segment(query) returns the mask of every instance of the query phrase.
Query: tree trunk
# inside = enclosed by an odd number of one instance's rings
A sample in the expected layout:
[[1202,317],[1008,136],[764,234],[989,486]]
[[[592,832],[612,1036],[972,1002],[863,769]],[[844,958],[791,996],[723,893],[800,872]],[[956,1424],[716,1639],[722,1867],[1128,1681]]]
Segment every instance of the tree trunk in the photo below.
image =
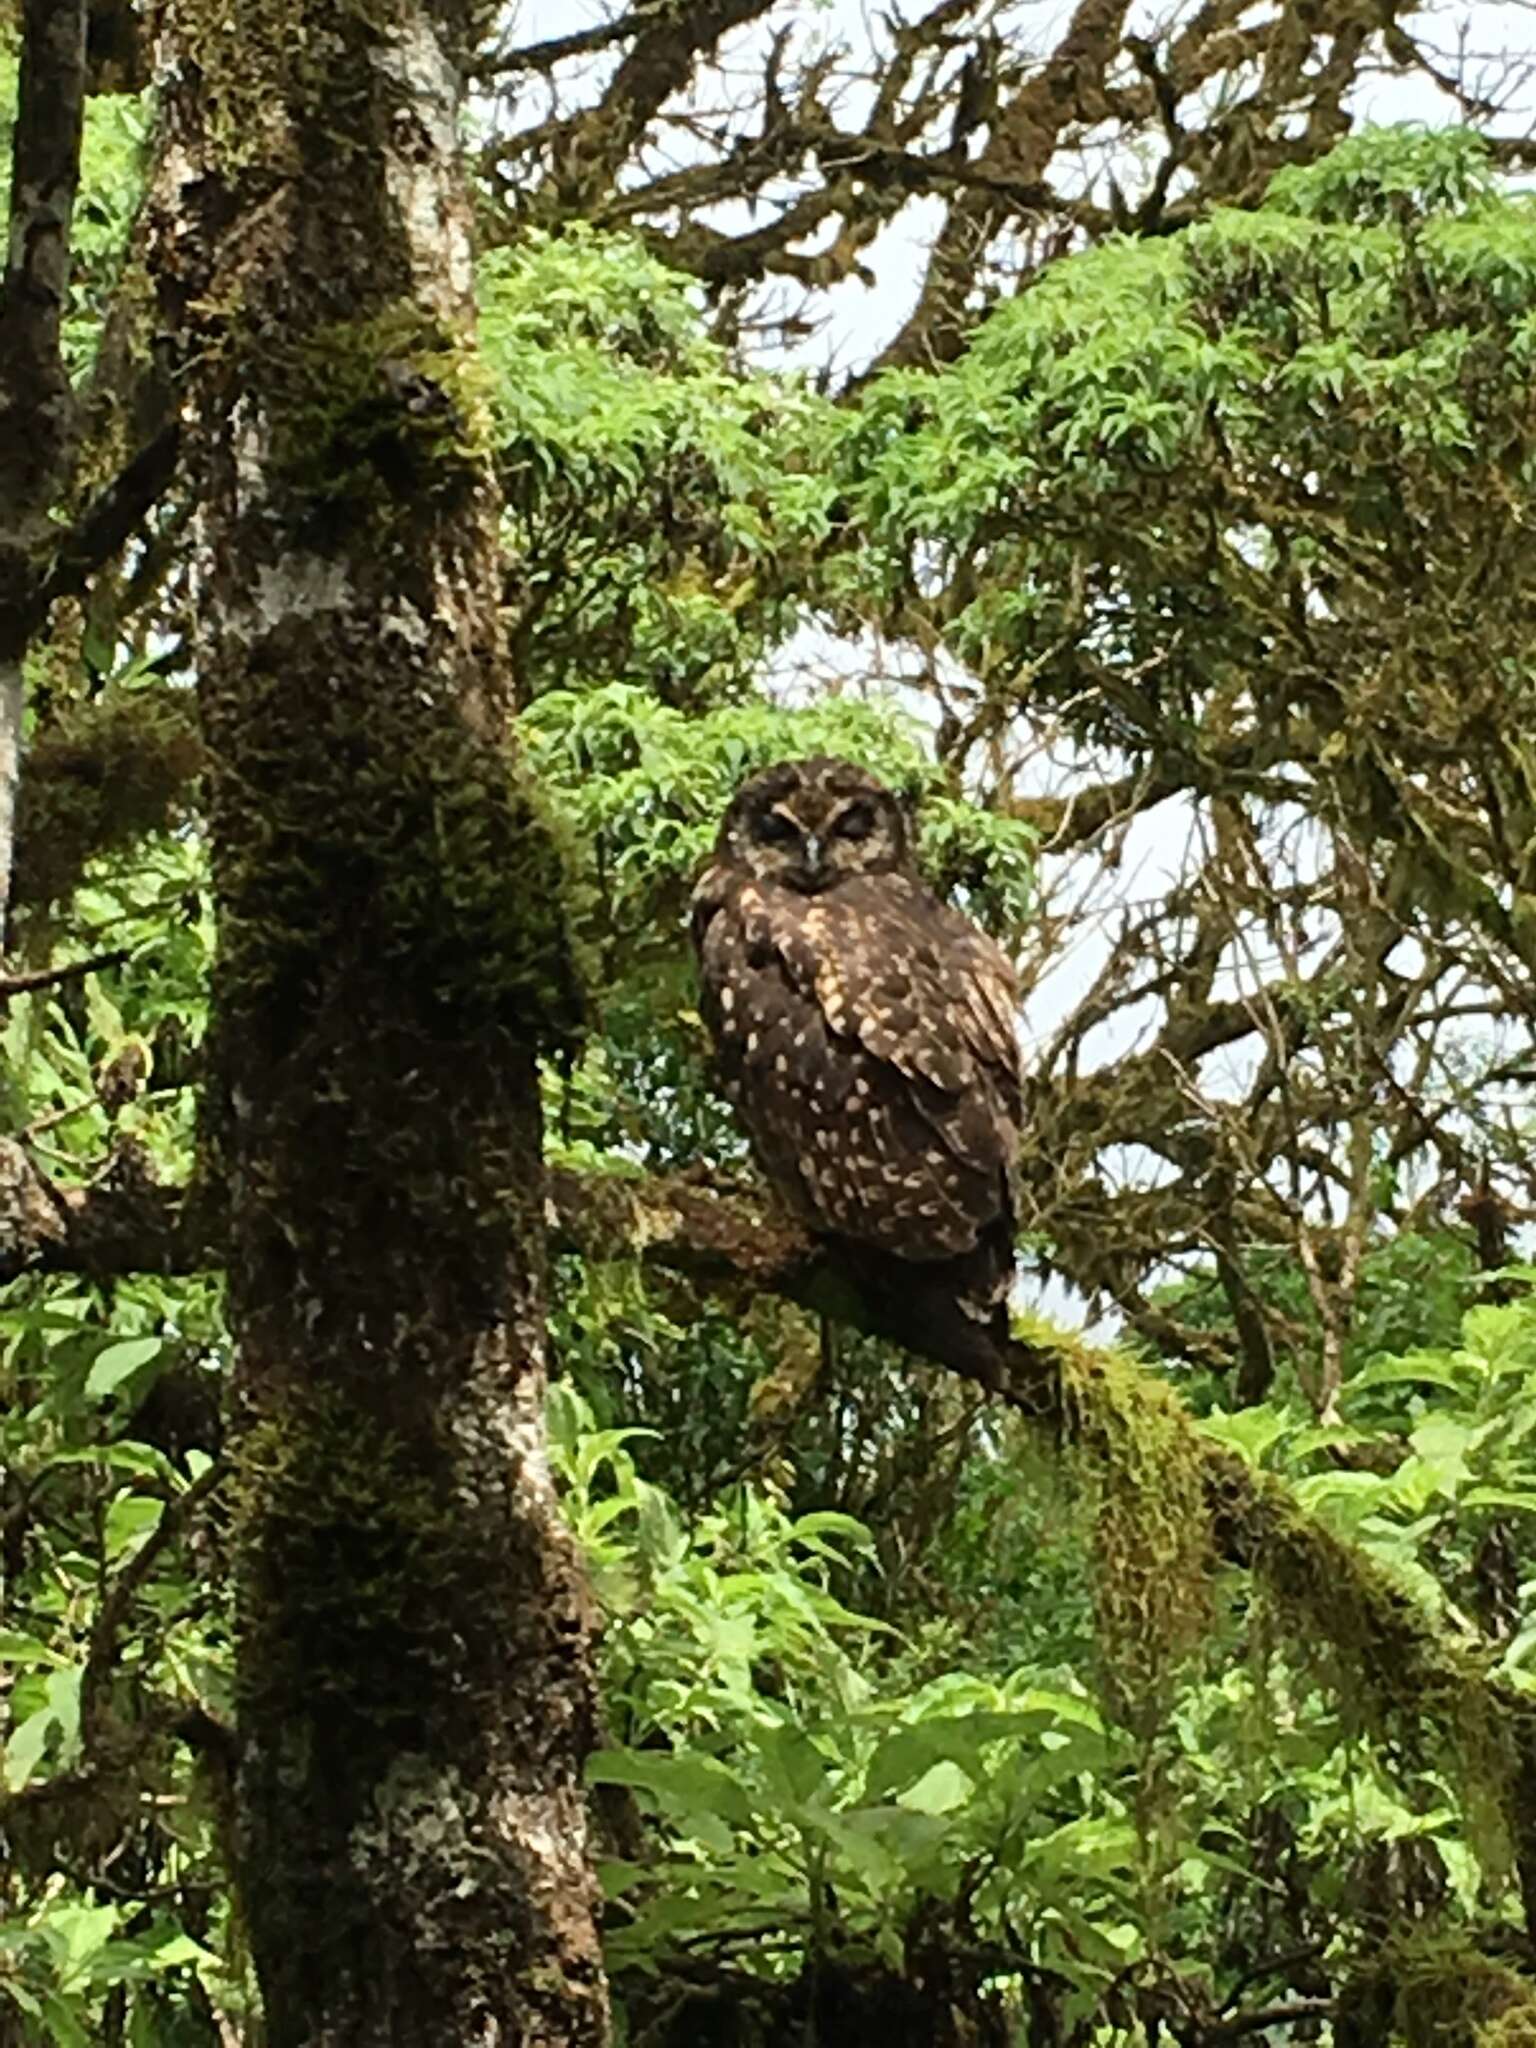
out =
[[16,118],[11,141],[11,175],[5,260],[0,282],[0,954],[4,951],[14,850],[23,711],[23,658],[37,621],[37,594],[69,465],[74,410],[61,346],[68,291],[72,217],[78,180],[86,77],[86,0],[24,0]]
[[270,0],[256,10],[172,0],[158,58],[164,136],[153,200],[156,290],[186,378],[203,505],[199,664],[221,929],[206,1132],[208,1166],[228,1205],[235,1388],[240,1887],[273,2047],[599,2043],[608,2035],[579,1775],[593,1720],[587,1606],[543,1452],[543,1217],[536,1049],[568,1025],[572,1006],[554,856],[510,762],[510,689],[498,627],[498,510],[473,343],[468,207],[455,152],[467,15],[454,5]]

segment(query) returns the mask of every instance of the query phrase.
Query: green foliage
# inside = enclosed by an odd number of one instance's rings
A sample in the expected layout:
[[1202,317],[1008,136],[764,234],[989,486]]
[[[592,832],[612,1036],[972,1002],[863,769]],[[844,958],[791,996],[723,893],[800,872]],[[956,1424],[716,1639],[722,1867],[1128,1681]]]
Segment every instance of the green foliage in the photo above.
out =
[[643,1431],[595,1428],[591,1410],[569,1385],[556,1385],[550,1403],[552,1455],[565,1487],[565,1511],[587,1552],[596,1586],[612,1618],[603,1640],[609,1721],[615,1733],[640,1746],[661,1734],[691,1738],[719,1728],[752,1706],[759,1674],[771,1667],[776,1697],[789,1714],[831,1688],[852,1698],[862,1689],[844,1642],[873,1626],[847,1610],[829,1591],[830,1576],[870,1543],[866,1532],[852,1518],[830,1512],[794,1517],[747,1490],[685,1522],[666,1492],[641,1477],[625,1444]]
[[[217,1472],[201,1448],[177,1449],[176,1417],[207,1426],[224,1342],[217,1290],[207,1283],[120,1282],[111,1297],[21,1284],[0,1307],[0,1451],[6,1531],[4,1628],[0,1630],[0,1697],[3,1701],[0,1824],[8,1873],[0,1885],[0,1997],[23,2016],[23,2039],[70,2047],[100,2040],[104,2001],[135,2021],[134,2041],[173,2043],[175,2013],[211,1993],[226,2010],[241,2005],[240,1969],[226,1893],[217,1791],[189,1743],[193,1719],[228,1719],[228,1623],[215,1533],[196,1508],[216,1487]],[[140,1891],[160,1902],[146,1912]]]
[[893,702],[845,696],[793,710],[760,700],[689,716],[634,685],[615,683],[581,692],[553,691],[531,706],[522,723],[531,759],[556,802],[601,894],[600,915],[616,942],[636,932],[653,948],[713,843],[723,809],[742,779],[779,758],[820,753],[848,755],[921,804],[919,853],[937,887],[963,885],[974,909],[1008,937],[1021,933],[1031,903],[1031,833],[1027,827],[955,799],[924,748],[919,727]]
[[[1289,1337],[1270,1402],[1230,1413],[1228,1382],[1183,1373],[1206,1436],[1261,1472],[1276,1539],[1251,1574],[1216,1565],[1193,1425],[1097,1352],[1075,1354],[1067,1466],[993,1409],[884,1348],[614,1261],[566,1256],[555,1271],[553,1461],[604,1608],[605,1749],[593,1784],[631,1792],[651,1831],[610,1841],[611,1955],[622,1982],[730,1961],[768,1983],[850,1953],[902,1971],[933,1931],[1026,2010],[1026,1986],[1064,2037],[1129,2048],[1173,2010],[1230,2031],[1273,1995],[1365,2000],[1384,1931],[1410,1924],[1426,1940],[1394,1986],[1494,1979],[1516,1908],[1489,1793],[1509,1761],[1460,1698],[1400,1698],[1392,1628],[1431,1631],[1452,1670],[1535,1689],[1536,1316],[1525,1299],[1473,1307],[1467,1245],[1439,1230],[1372,1246],[1343,1363],[1342,1421],[1322,1429],[1295,1398],[1319,1339],[1305,1281],[1286,1255],[1251,1255],[1244,1274]],[[591,1172],[742,1169],[745,1149],[709,1084],[682,927],[691,879],[739,779],[785,753],[849,753],[919,800],[926,872],[1014,945],[1033,916],[1031,833],[934,754],[906,697],[843,694],[792,705],[760,675],[796,627],[874,619],[960,656],[1001,705],[1009,688],[1136,753],[1151,731],[1211,763],[1279,714],[1318,800],[1373,819],[1382,762],[1434,784],[1478,688],[1523,707],[1533,623],[1512,548],[1532,486],[1525,414],[1536,311],[1536,214],[1498,187],[1474,138],[1418,132],[1352,137],[1324,163],[1280,177],[1262,209],[1062,262],[997,311],[952,367],[880,378],[840,410],[793,383],[744,374],[706,337],[698,297],[632,242],[594,234],[530,240],[481,267],[483,365],[418,360],[497,450],[525,761],[566,845],[595,1008],[589,1044],[547,1084],[552,1153]],[[205,2043],[248,2003],[227,1889],[217,1739],[230,1694],[216,1399],[227,1347],[212,1281],[144,1277],[99,1288],[26,1277],[0,1295],[1,1631],[0,1995],[38,2042]],[[34,743],[35,909],[48,908],[64,959],[123,948],[124,961],[10,1005],[0,1052],[8,1126],[62,1186],[188,1176],[195,1163],[192,1097],[213,935],[186,706],[114,643],[86,664],[50,649],[54,716]],[[136,176],[137,108],[94,104],[70,363],[88,367]],[[355,378],[336,333],[305,366],[353,438],[379,364],[429,341],[383,321]],[[1162,1298],[1188,1327],[1226,1329],[1226,1294],[1202,1272]],[[1503,1979],[1475,2018],[1487,2041],[1517,2038]],[[1389,2008],[1378,2035],[1414,2041],[1412,1999]],[[343,1462],[302,1478],[306,1500],[350,1479]],[[1346,1630],[1373,1599],[1372,1667]],[[308,450],[323,489],[338,439]]]
[[1536,1689],[1536,1671],[1526,1669],[1536,1647],[1536,1631],[1521,1624],[1526,1577],[1536,1572],[1536,1489],[1531,1438],[1536,1429],[1536,1306],[1524,1298],[1506,1305],[1473,1307],[1463,1318],[1458,1342],[1377,1355],[1347,1380],[1339,1423],[1320,1427],[1301,1407],[1267,1404],[1208,1415],[1202,1427],[1260,1469],[1286,1472],[1298,1504],[1325,1517],[1386,1568],[1430,1618],[1455,1636],[1476,1616],[1501,1647],[1499,1665],[1521,1688]]
[[[1536,288],[1536,212],[1527,196],[1495,192],[1477,139],[1457,132],[1389,132],[1357,137],[1324,162],[1278,179],[1258,211],[1220,213],[1174,237],[1113,241],[1048,269],[1030,290],[1000,305],[952,369],[882,378],[869,391],[840,448],[844,491],[872,555],[849,572],[938,629],[954,652],[997,685],[1023,668],[1033,703],[1069,708],[1073,731],[1137,751],[1154,738],[1217,758],[1265,732],[1333,793],[1319,807],[1388,825],[1380,770],[1419,769],[1425,777],[1415,815],[1430,818],[1447,756],[1485,690],[1522,692],[1531,633],[1527,582],[1511,556],[1532,484],[1525,411]],[[1105,686],[1111,675],[1147,678],[1139,690]]]
[[[118,1904],[88,1905],[61,1900],[37,1907],[16,1922],[0,1927],[0,1989],[34,2040],[61,2048],[89,2048],[101,2038],[92,2021],[104,1996],[128,1994],[136,2019],[153,2026],[183,2001],[194,1970],[217,1967],[217,1958],[166,1918],[157,1915],[146,1928],[138,1907]],[[172,2042],[175,2033],[149,2033],[141,2023],[137,2038]]]
[[494,386],[517,660],[528,691],[618,681],[651,691],[664,703],[693,706],[745,691],[758,661],[797,623],[814,552],[828,534],[831,485],[822,456],[836,428],[832,408],[779,381],[745,377],[706,339],[696,292],[627,239],[583,233],[552,239],[537,234],[485,258],[480,273],[481,341]]
[[1462,212],[1500,197],[1487,141],[1473,129],[1404,126],[1366,131],[1344,138],[1317,163],[1283,168],[1270,183],[1269,201],[1288,212],[1329,221],[1365,225]]
[[148,129],[145,103],[138,95],[93,95],[87,103],[79,189],[72,242],[71,306],[64,337],[67,364],[75,380],[83,380],[93,367],[102,330],[119,277],[141,189]]
[[[1106,2027],[1105,2041],[1133,2040],[1120,1989],[1128,1977],[1200,2007],[1238,1996],[1258,1958],[1328,1951],[1335,1982],[1376,1966],[1378,1928],[1395,1924],[1409,1895],[1477,1978],[1479,1926],[1494,1943],[1512,1900],[1503,1852],[1453,1751],[1375,1750],[1360,1734],[1360,1673],[1314,1667],[1306,1639],[1288,1648],[1274,1608],[1225,1575],[1208,1610],[1207,1657],[1163,1682],[1157,1729],[1109,1719],[1080,1674],[1033,1664],[985,1678],[954,1654],[942,1676],[916,1682],[891,1630],[870,1628],[827,1590],[857,1532],[824,1517],[797,1517],[750,1491],[690,1522],[638,1471],[623,1430],[599,1431],[569,1391],[556,1406],[559,1469],[610,1615],[605,1676],[615,1745],[592,1760],[593,1783],[626,1789],[655,1820],[661,1846],[606,1863],[620,1981],[704,1956],[733,1957],[774,1976],[801,1958],[868,1955],[898,1969],[916,1928],[940,1926],[995,1955],[999,1973],[1045,1974],[1065,2020]],[[1359,1516],[1336,1451],[1368,1434],[1263,1428],[1259,1411],[1207,1425],[1227,1443],[1259,1452],[1325,1513],[1342,1497],[1351,1536],[1443,1620],[1454,1554],[1474,1555],[1490,1513],[1532,1497],[1522,1398],[1507,1408],[1498,1383],[1530,1385],[1536,1308],[1476,1312],[1461,1350],[1381,1363],[1359,1398],[1410,1373],[1437,1405],[1369,1440],[1407,1453],[1397,1473],[1373,1478],[1372,1506]],[[1500,1418],[1473,1468],[1459,1439],[1468,1411]],[[1512,1641],[1506,1668],[1518,1670],[1528,1649]]]
[[[1455,1344],[1466,1307],[1475,1299],[1478,1281],[1474,1248],[1464,1236],[1442,1231],[1402,1233],[1384,1238],[1364,1254],[1349,1334],[1343,1349],[1343,1375],[1351,1382],[1374,1357],[1419,1345],[1448,1346]],[[1254,1297],[1289,1337],[1278,1367],[1279,1392],[1286,1400],[1302,1400],[1304,1384],[1315,1384],[1321,1343],[1306,1277],[1289,1251],[1256,1245],[1244,1261],[1244,1280]],[[1158,1290],[1157,1301],[1191,1331],[1228,1331],[1232,1309],[1215,1270],[1204,1267]],[[1225,1377],[1190,1373],[1181,1377],[1180,1392],[1199,1413],[1231,1397]]]
[[[0,1510],[3,1613],[0,1646],[0,2009],[22,2026],[21,2040],[72,2048],[102,2040],[108,2011],[146,2048],[179,2048],[194,2013],[244,2008],[243,1966],[229,1909],[217,1782],[191,1730],[229,1717],[229,1620],[217,1521],[201,1502],[217,1500],[218,1399],[227,1344],[217,1281],[141,1276],[100,1286],[23,1278],[0,1294]],[[60,1187],[119,1178],[184,1182],[193,1166],[192,1070],[203,1028],[212,926],[200,847],[184,839],[155,839],[92,873],[70,901],[72,938],[81,951],[126,950],[125,962],[10,1002],[0,1037],[9,1126]]]
[[639,1477],[619,1430],[593,1433],[584,1406],[568,1391],[557,1395],[555,1439],[572,1522],[584,1539],[611,1618],[604,1644],[611,1729],[628,1740],[592,1759],[593,1783],[626,1786],[662,1818],[668,1843],[659,1862],[608,1864],[604,1875],[624,1914],[612,1951],[619,1969],[653,1960],[679,1943],[735,1945],[754,1936],[788,1938],[812,1951],[837,1935],[899,1964],[903,1931],[925,1900],[951,1907],[977,1857],[1007,1853],[1008,1861],[968,1902],[978,1921],[998,1930],[1033,1880],[1050,1896],[1055,1924],[1043,1948],[1056,1961],[1083,1947],[1098,1965],[1080,1970],[1084,1982],[1102,1981],[1122,1958],[1124,1945],[1099,1933],[1097,1914],[1135,1860],[1135,1836],[1123,1806],[1063,1817],[1092,1773],[1126,1761],[1127,1749],[1082,1693],[1017,1674],[1000,1683],[953,1672],[902,1696],[881,1687],[879,1653],[888,1636],[832,1598],[827,1580],[869,1537],[845,1515],[791,1516],[751,1490],[686,1525],[661,1491]]

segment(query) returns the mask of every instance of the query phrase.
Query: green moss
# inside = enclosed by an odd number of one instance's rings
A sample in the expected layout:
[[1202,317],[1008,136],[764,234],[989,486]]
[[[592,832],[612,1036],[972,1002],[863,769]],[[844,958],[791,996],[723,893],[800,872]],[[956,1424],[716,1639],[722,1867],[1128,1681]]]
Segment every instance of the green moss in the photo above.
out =
[[[248,1686],[269,1697],[290,1696],[298,1685],[317,1703],[333,1695],[354,1709],[362,1699],[377,1726],[419,1711],[420,1672],[401,1669],[401,1642],[432,1662],[434,1614],[458,1611],[449,1591],[480,1572],[450,1487],[433,1478],[396,1430],[332,1390],[311,1386],[269,1409],[241,1433],[231,1490],[243,1598],[242,1630],[253,1650],[240,1664]],[[446,1664],[458,1654],[446,1621],[437,1649]]]
[[71,895],[90,859],[126,848],[176,822],[188,803],[203,760],[194,703],[189,692],[161,689],[108,693],[93,702],[69,706],[37,734],[28,750],[14,882],[17,906],[36,912]]
[[1459,1656],[1453,1643],[1433,1637],[1436,1660],[1433,1670],[1424,1667],[1420,1653],[1432,1643],[1432,1627],[1413,1596],[1380,1564],[1301,1507],[1285,1485],[1267,1474],[1251,1478],[1256,1498],[1254,1569],[1275,1603],[1290,1636],[1310,1647],[1314,1661],[1327,1660],[1330,1678],[1353,1700],[1364,1722],[1379,1733],[1405,1709],[1435,1711],[1441,1683],[1457,1680],[1475,1682],[1482,1672],[1470,1656]]
[[460,335],[448,330],[415,301],[403,299],[366,316],[321,327],[269,366],[277,388],[275,464],[277,476],[313,498],[382,506],[390,493],[410,507],[422,491],[440,491],[482,478],[493,447],[490,377],[475,349]]
[[1412,2048],[1536,2048],[1536,1986],[1503,1961],[1480,1952],[1463,1937],[1418,1933],[1389,1938],[1370,1960],[1369,1968],[1347,1989],[1341,2004],[1341,2017],[1354,2008],[1370,2011],[1379,2027],[1390,2020],[1392,2036]]
[[281,155],[285,135],[287,86],[300,66],[316,64],[311,33],[296,17],[290,0],[246,0],[240,9],[238,35],[231,10],[219,0],[199,0],[178,10],[178,36],[186,58],[202,77],[202,100],[217,157],[226,168]]
[[1384,1565],[1301,1507],[1282,1480],[1253,1472],[1205,1439],[1172,1390],[1124,1356],[1094,1348],[1050,1326],[1019,1318],[1015,1334],[1059,1381],[1065,1457],[1089,1516],[1105,1703],[1143,1743],[1148,1792],[1142,1822],[1155,1825],[1163,1742],[1178,1681],[1208,1628],[1213,1563],[1218,1556],[1251,1569],[1265,1631],[1336,1697],[1344,1719],[1398,1757],[1447,1771],[1458,1783],[1470,1837],[1486,1872],[1497,1881],[1536,1847],[1536,1713],[1495,1674],[1489,1654],[1447,1632]]
[[1210,1625],[1212,1530],[1206,1486],[1207,1448],[1175,1393],[1115,1352],[1099,1350],[1063,1335],[1021,1323],[1017,1334],[1031,1346],[1049,1345],[1061,1374],[1063,1427],[1068,1465],[1091,1517],[1096,1609],[1108,1704],[1135,1732],[1148,1738],[1166,1726],[1173,1686]]
[[[581,1030],[583,1006],[566,930],[563,862],[535,792],[514,762],[462,722],[422,719],[405,693],[375,693],[365,729],[349,725],[343,699],[333,742],[319,719],[307,742],[286,749],[274,707],[270,791],[263,801],[264,772],[251,780],[252,805],[237,836],[227,836],[221,903],[220,999],[232,1011],[281,1009],[297,1032],[339,958],[365,960],[369,976],[390,982],[420,1020],[457,1037],[492,1023],[547,1051],[568,1044]],[[252,709],[289,697],[281,680]]]
[[1522,1814],[1517,1797],[1522,1707],[1497,1687],[1490,1654],[1442,1629],[1387,1567],[1303,1510],[1281,1481],[1257,1474],[1245,1537],[1256,1579],[1272,1606],[1280,1632],[1297,1656],[1335,1694],[1346,1716],[1374,1739],[1402,1753],[1423,1754],[1427,1742],[1436,1752],[1435,1760],[1458,1780],[1471,1836],[1486,1870],[1508,1870],[1516,1841],[1529,1836],[1536,1817]]
[[278,164],[293,152],[288,121],[308,101],[317,115],[341,76],[346,39],[359,33],[373,43],[383,39],[407,11],[398,0],[342,0],[325,8],[293,5],[293,0],[242,0],[237,13],[221,0],[184,0],[177,13],[178,37],[184,54],[200,75],[200,100],[215,158],[225,175],[254,163]]

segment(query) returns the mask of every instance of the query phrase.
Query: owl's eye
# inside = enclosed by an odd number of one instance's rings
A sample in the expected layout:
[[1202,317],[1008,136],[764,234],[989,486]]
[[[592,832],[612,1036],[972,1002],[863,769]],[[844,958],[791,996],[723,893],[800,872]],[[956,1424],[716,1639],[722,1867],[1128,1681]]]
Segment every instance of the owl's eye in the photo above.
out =
[[834,835],[853,841],[860,841],[868,838],[874,829],[875,821],[873,810],[868,804],[858,802],[848,806],[838,817],[833,827]]
[[771,811],[759,820],[756,830],[756,838],[763,843],[778,845],[787,844],[800,836],[796,826],[779,811]]

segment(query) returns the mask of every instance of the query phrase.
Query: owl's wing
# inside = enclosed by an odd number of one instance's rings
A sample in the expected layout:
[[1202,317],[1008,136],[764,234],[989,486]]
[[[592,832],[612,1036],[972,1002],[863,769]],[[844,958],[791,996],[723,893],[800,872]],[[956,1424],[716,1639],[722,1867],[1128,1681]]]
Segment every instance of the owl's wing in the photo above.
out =
[[916,883],[891,874],[853,879],[819,898],[746,881],[718,868],[705,876],[695,896],[695,930],[703,971],[705,1006],[725,1080],[769,1177],[818,1226],[920,1260],[968,1252],[985,1232],[1009,1236],[1008,1174],[1019,1133],[1019,1077],[1012,1007],[1012,972],[1000,948]]
[[853,878],[822,897],[809,899],[802,914],[777,933],[789,970],[815,993],[834,1032],[856,1036],[873,1055],[951,1095],[980,1086],[1000,1090],[1018,1121],[1019,1057],[1016,1028],[1017,983],[1012,963],[990,937],[911,878],[894,874]]

